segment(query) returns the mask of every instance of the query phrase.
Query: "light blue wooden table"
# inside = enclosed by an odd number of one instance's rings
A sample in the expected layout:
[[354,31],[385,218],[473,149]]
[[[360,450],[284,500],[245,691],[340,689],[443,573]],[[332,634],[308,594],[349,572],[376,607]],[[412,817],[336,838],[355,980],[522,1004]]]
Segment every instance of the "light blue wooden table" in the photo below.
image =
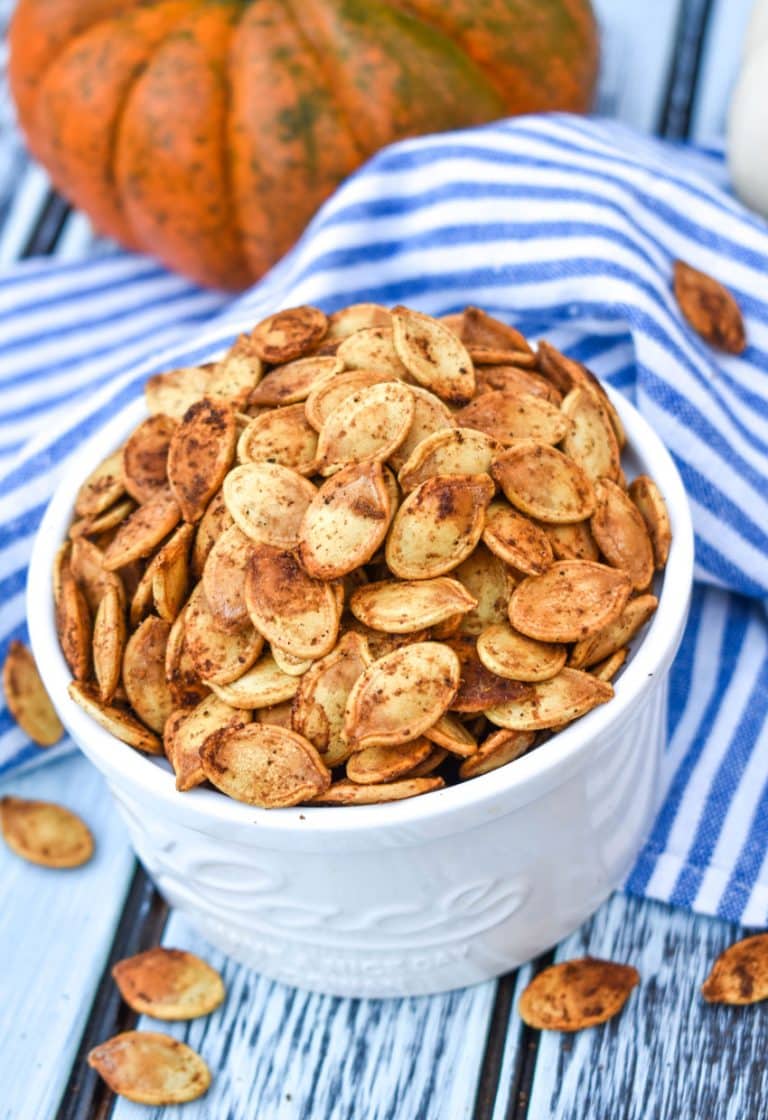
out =
[[[554,954],[558,960],[585,953],[634,963],[645,980],[620,1017],[605,1027],[570,1037],[525,1029],[515,1011],[518,992],[552,955],[498,981],[440,997],[394,1001],[352,1001],[309,995],[272,983],[212,952],[158,897],[136,864],[102,780],[82,757],[72,756],[0,784],[0,792],[61,801],[84,815],[98,840],[97,857],[83,869],[63,874],[31,867],[0,848],[0,1117],[9,1120],[127,1120],[180,1115],[173,1109],[150,1110],[115,1100],[83,1062],[88,1047],[137,1021],[118,1000],[108,974],[111,961],[160,942],[197,950],[224,972],[229,998],[211,1018],[170,1029],[201,1051],[215,1073],[215,1084],[205,1099],[184,1109],[189,1120],[491,1120],[758,1120],[768,1114],[768,1009],[759,1007],[749,1014],[703,1006],[697,991],[715,955],[740,934],[729,925],[616,895]],[[604,66],[599,109],[648,131],[708,143],[721,137],[728,92],[736,68],[750,0],[597,0],[604,29]],[[44,173],[27,162],[15,133],[6,93],[0,93],[0,266],[39,252],[73,260],[105,250],[81,215],[74,215],[51,193]],[[13,4],[0,0],[0,20],[4,26]]]

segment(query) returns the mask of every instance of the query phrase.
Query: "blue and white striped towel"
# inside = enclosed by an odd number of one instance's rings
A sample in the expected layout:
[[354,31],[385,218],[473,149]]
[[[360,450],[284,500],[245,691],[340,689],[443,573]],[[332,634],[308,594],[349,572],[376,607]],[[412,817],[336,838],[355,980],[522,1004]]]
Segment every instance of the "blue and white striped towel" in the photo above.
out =
[[[0,278],[0,452],[6,460],[0,480],[0,656],[11,637],[24,637],[24,571],[37,523],[71,452],[123,404],[139,394],[146,376],[161,369],[206,359],[223,352],[234,336],[277,307],[309,302],[330,310],[354,301],[404,302],[432,313],[445,313],[475,302],[536,338],[543,334],[633,398],[673,452],[690,495],[697,535],[697,587],[684,644],[673,671],[664,803],[651,837],[627,883],[631,891],[755,925],[768,924],[768,621],[768,228],[722,191],[722,159],[636,136],[619,125],[556,116],[518,119],[486,128],[406,142],[381,153],[342,187],[318,215],[295,250],[249,293],[235,300],[198,291],[141,259],[117,256],[80,265],[26,264]],[[716,355],[683,322],[670,291],[671,261],[679,256],[724,281],[735,293],[746,315],[750,348],[739,358]],[[0,770],[9,770],[41,755],[0,711]]]

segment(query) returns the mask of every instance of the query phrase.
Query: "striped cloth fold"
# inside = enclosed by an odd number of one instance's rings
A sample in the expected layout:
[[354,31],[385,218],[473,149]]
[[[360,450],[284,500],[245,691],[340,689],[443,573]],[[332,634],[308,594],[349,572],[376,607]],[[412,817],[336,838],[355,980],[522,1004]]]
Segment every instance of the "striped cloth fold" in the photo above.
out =
[[[533,339],[543,335],[631,397],[673,453],[690,496],[696,531],[697,577],[690,622],[672,674],[663,807],[626,886],[631,891],[756,926],[768,917],[768,628],[765,611],[768,579],[768,228],[725,193],[722,157],[641,137],[614,123],[552,116],[521,118],[480,129],[404,142],[385,150],[342,186],[313,221],[300,243],[262,282],[237,300],[198,290],[143,259],[119,255],[80,264],[26,263],[0,277],[0,557],[0,656],[12,638],[24,637],[25,566],[41,514],[74,449],[121,406],[138,395],[149,373],[221,355],[236,334],[278,307],[312,302],[327,311],[357,301],[402,302],[441,315],[473,302],[517,326]],[[739,358],[717,355],[688,328],[670,293],[671,262],[679,257],[714,275],[733,290],[745,314],[750,346]],[[27,742],[4,708],[0,711],[0,772],[49,756]]]

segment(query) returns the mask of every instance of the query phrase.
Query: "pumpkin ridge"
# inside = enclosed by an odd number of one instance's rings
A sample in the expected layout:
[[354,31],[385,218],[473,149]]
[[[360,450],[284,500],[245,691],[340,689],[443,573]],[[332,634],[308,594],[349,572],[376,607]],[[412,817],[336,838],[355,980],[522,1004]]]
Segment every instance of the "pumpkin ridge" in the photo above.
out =
[[[146,70],[155,51],[174,33],[172,28],[148,50],[143,61],[134,68],[124,93],[117,103],[113,127],[109,138],[107,168],[108,180],[113,185],[116,204],[134,240],[130,247],[140,252],[145,251],[135,238],[134,227],[124,203],[116,175],[116,158],[120,132],[125,112],[134,86]],[[162,0],[147,7],[155,9],[162,6]]]
[[255,280],[245,248],[245,223],[242,216],[235,186],[235,177],[233,165],[234,153],[233,146],[228,142],[231,135],[234,101],[232,75],[232,50],[234,41],[239,29],[247,15],[247,4],[243,4],[241,11],[231,27],[227,44],[225,73],[224,77],[225,103],[223,113],[223,133],[227,140],[224,149],[222,165],[225,194],[243,265],[251,278]]
[[[283,0],[286,13],[298,36],[316,64],[316,69],[323,82],[326,92],[333,103],[339,116],[347,126],[347,130],[362,163],[369,156],[369,150],[364,141],[358,136],[352,117],[342,100],[338,96],[330,79],[328,69],[323,60],[322,52],[316,49],[310,36],[306,33],[299,17],[293,0]],[[305,11],[312,4],[313,0],[299,0]]]

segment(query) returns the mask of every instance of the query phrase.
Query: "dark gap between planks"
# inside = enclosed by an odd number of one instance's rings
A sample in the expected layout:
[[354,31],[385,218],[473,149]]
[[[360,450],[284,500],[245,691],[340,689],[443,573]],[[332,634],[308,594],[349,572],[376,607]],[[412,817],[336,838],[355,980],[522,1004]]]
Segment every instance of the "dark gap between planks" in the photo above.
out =
[[708,26],[712,12],[713,0],[683,0],[680,11],[675,39],[675,46],[670,65],[665,97],[657,124],[657,134],[671,140],[684,140],[689,137]]

